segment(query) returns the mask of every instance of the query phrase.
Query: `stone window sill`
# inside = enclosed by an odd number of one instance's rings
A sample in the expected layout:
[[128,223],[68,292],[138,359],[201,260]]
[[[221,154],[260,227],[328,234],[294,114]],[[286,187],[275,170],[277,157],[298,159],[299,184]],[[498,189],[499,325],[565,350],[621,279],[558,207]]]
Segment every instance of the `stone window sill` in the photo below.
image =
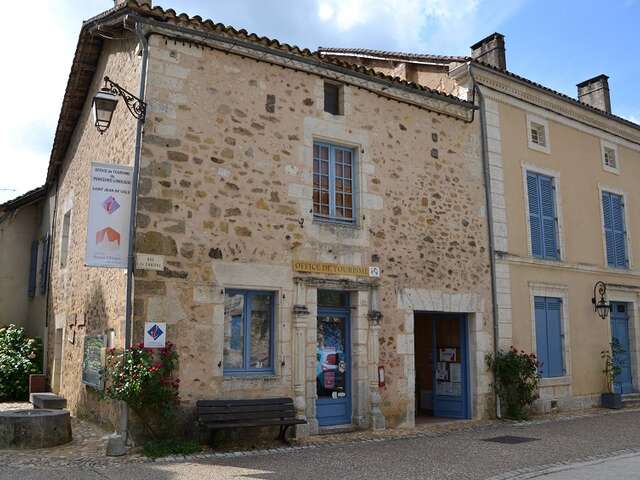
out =
[[540,387],[544,388],[544,387],[567,386],[571,385],[572,381],[571,376],[562,376],[564,377],[542,378],[540,381]]

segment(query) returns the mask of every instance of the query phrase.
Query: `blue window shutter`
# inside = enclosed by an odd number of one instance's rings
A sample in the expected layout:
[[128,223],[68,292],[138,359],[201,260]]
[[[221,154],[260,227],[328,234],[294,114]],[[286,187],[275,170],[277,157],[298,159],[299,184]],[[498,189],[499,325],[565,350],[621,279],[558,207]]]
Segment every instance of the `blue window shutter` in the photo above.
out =
[[531,241],[532,255],[538,257],[543,256],[542,225],[542,215],[539,190],[538,176],[530,172],[527,172],[527,182],[529,209],[529,218],[531,234]]
[[44,240],[43,245],[43,251],[41,267],[40,272],[41,272],[40,281],[40,293],[45,295],[47,288],[48,272],[49,260],[50,240],[50,236],[51,235],[47,234]]
[[31,251],[30,266],[28,286],[28,296],[31,298],[35,297],[36,287],[37,259],[38,259],[38,241],[33,241],[31,245]]
[[539,183],[542,218],[543,244],[544,258],[559,258],[558,251],[556,222],[555,191],[552,177],[539,175]]
[[625,268],[628,266],[628,262],[626,244],[626,231],[624,217],[624,204],[622,196],[608,192],[602,192],[602,204],[603,212],[606,247],[607,264],[612,267]]
[[534,301],[535,309],[535,321],[536,343],[536,347],[538,360],[541,364],[540,373],[543,377],[549,377],[549,359],[547,337],[546,304],[545,297],[535,297]]
[[562,304],[560,299],[556,298],[546,298],[547,343],[548,359],[547,376],[552,377],[558,377],[564,375],[563,348],[563,341],[561,318],[561,308]]

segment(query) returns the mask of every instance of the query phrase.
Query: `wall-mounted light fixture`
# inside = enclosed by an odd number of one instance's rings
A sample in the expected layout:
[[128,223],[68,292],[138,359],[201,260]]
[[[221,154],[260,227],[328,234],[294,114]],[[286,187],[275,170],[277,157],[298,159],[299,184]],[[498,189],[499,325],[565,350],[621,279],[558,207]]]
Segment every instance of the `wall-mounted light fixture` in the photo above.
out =
[[95,126],[102,135],[109,127],[118,102],[118,96],[123,98],[130,113],[136,118],[144,122],[146,113],[146,103],[141,100],[116,83],[110,80],[106,75],[104,78],[105,86],[94,96],[93,103],[93,111]]
[[606,319],[611,311],[611,305],[608,301],[606,295],[607,288],[605,283],[599,280],[594,286],[593,296],[592,299],[592,303],[594,306],[594,311],[599,315],[602,320]]

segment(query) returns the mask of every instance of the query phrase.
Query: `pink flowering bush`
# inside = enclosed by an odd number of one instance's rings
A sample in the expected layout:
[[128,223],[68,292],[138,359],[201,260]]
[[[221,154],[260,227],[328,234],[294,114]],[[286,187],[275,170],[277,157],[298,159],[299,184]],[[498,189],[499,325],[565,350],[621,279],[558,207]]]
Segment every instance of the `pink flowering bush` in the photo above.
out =
[[513,345],[508,351],[499,351],[495,354],[487,355],[486,361],[489,368],[494,373],[494,388],[502,403],[507,417],[518,420],[527,418],[529,408],[538,397],[538,389],[540,377],[539,370],[541,364],[533,353],[528,354],[523,350],[518,351]]
[[105,372],[105,388],[103,397],[114,400],[120,400],[126,403],[142,422],[143,426],[152,437],[159,438],[164,434],[172,429],[179,403],[179,379],[174,376],[178,361],[178,355],[172,343],[167,342],[166,347],[161,349],[147,349],[142,343],[138,344],[123,352],[119,352],[114,349],[108,350]]

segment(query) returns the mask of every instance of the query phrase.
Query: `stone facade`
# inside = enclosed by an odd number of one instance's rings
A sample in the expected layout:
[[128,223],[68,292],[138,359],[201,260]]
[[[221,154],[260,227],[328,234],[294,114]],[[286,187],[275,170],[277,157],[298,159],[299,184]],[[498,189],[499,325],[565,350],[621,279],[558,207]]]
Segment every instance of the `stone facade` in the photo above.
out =
[[[488,383],[484,370],[484,354],[491,350],[491,311],[487,230],[478,127],[404,103],[389,100],[363,89],[343,85],[344,114],[336,117],[323,111],[323,78],[153,34],[151,38],[147,98],[149,109],[143,140],[135,251],[164,256],[165,271],[136,271],[134,339],[141,339],[143,321],[167,322],[169,339],[176,342],[180,355],[181,395],[186,408],[201,398],[235,398],[282,395],[295,397],[298,411],[310,424],[298,434],[315,433],[317,294],[319,288],[350,291],[352,309],[353,423],[360,427],[413,425],[414,415],[412,311],[420,309],[473,313],[472,354],[474,358],[474,417],[486,415]],[[275,376],[232,377],[223,375],[224,290],[230,288],[266,289],[277,292]],[[320,222],[312,215],[312,142],[318,138],[357,149],[357,223],[347,226]],[[380,279],[303,274],[291,269],[294,260],[381,267]],[[378,389],[377,365],[386,368],[386,387]],[[408,291],[429,295],[429,301],[406,301]],[[384,315],[380,325],[371,312],[379,310]]]
[[[91,111],[92,96],[86,98],[82,115],[75,131],[59,174],[55,223],[51,252],[50,287],[50,321],[48,331],[48,371],[53,390],[67,398],[69,408],[76,414],[112,424],[118,420],[115,406],[98,400],[97,392],[81,383],[84,336],[103,334],[114,329],[116,338],[122,346],[125,310],[126,271],[119,269],[92,268],[85,266],[85,251],[91,162],[133,165],[135,125],[124,106],[116,110],[109,134],[100,135],[94,126]],[[106,42],[94,76],[92,92],[102,88],[102,78],[106,75],[116,78],[127,89],[136,92],[140,77],[139,70],[140,59],[136,54],[137,40],[132,35],[129,39]],[[68,258],[65,266],[61,265],[63,218],[69,211],[70,215]]]

